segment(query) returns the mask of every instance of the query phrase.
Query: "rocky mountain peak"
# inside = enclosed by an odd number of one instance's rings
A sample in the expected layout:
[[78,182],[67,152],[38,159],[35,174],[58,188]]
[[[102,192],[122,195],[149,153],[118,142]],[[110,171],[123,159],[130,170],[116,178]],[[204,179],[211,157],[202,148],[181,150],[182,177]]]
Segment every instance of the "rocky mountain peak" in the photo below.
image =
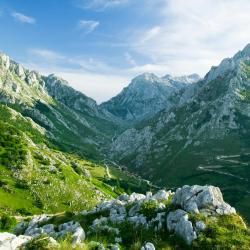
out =
[[10,60],[9,56],[8,56],[5,54],[1,52],[0,53],[0,67],[2,67],[4,69],[9,69],[10,65]]
[[131,81],[134,82],[135,82],[143,80],[149,81],[153,82],[158,80],[159,79],[155,74],[151,73],[144,73],[136,77]]
[[246,45],[243,50],[240,51],[234,55],[233,59],[237,61],[238,60],[246,58],[249,58],[250,56],[250,43]]
[[209,82],[215,79],[220,76],[222,77],[226,74],[230,72],[231,73],[238,69],[241,62],[246,60],[250,59],[250,44],[247,44],[244,49],[238,52],[231,58],[226,58],[221,61],[221,63],[217,66],[213,66],[210,71],[206,74],[205,78],[206,82]]
[[179,76],[172,76],[169,74],[168,74],[161,78],[164,79],[174,82],[173,81],[189,84],[191,84],[199,81],[201,78],[198,74],[194,73],[194,74]]
[[67,81],[60,77],[54,74],[49,74],[47,78],[49,79],[51,83],[57,83],[55,82],[63,84],[68,86],[69,85]]

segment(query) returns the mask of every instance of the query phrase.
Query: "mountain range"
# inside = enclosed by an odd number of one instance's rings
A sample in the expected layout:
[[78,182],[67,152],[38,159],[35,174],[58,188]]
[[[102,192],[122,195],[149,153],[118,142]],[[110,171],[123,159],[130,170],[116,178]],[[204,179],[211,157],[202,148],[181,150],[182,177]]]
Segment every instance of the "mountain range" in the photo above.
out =
[[[173,188],[185,184],[211,184],[220,186],[226,199],[233,205],[250,221],[249,213],[250,205],[250,140],[250,44],[233,56],[222,61],[218,67],[212,67],[203,79],[196,74],[178,77],[168,75],[161,77],[148,73],[137,76],[115,97],[99,105],[92,99],[74,89],[64,80],[54,75],[44,76],[37,72],[26,69],[21,65],[13,61],[5,54],[0,54],[0,119],[3,135],[12,143],[0,142],[10,148],[9,153],[4,149],[0,150],[1,161],[0,166],[5,171],[8,181],[0,183],[6,190],[0,190],[0,196],[5,197],[13,196],[12,192],[20,192],[15,187],[24,183],[30,188],[36,188],[29,194],[30,202],[44,203],[46,198],[41,190],[43,183],[54,183],[54,188],[47,195],[55,198],[52,194],[58,186],[67,183],[67,175],[72,179],[65,185],[66,192],[70,197],[73,183],[79,181],[79,174],[84,177],[91,196],[93,189],[104,192],[103,197],[113,192],[114,184],[119,181],[121,190],[136,189],[135,178],[131,173],[138,174],[143,178],[148,179],[158,186]],[[112,182],[107,177],[108,173],[106,168],[108,163],[112,165],[113,177]],[[86,170],[92,172],[94,182],[88,182]],[[91,167],[92,163],[100,168],[101,176]],[[143,181],[142,190],[151,182]],[[39,181],[45,168],[47,174]],[[27,195],[26,190],[19,193],[21,199],[22,195]],[[48,208],[53,212],[57,210],[56,206]],[[18,156],[15,162],[10,159],[15,155]],[[125,185],[124,177],[132,185]],[[106,183],[101,188],[100,179]],[[62,199],[62,204],[57,207],[64,206],[62,196],[58,200]],[[32,169],[32,176],[26,175]],[[5,169],[6,162],[4,156],[9,160]]]

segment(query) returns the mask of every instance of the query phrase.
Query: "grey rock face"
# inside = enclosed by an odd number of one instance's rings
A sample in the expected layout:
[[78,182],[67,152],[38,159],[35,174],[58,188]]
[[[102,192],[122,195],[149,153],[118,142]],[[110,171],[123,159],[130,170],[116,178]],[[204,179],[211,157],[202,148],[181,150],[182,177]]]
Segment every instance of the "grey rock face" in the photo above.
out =
[[169,75],[164,77],[160,78],[153,74],[145,73],[134,78],[128,87],[124,88],[121,93],[107,102],[104,103],[100,106],[106,109],[111,113],[121,119],[127,121],[131,122],[135,122],[151,116],[161,110],[172,104],[168,99],[170,95],[191,84],[199,80],[199,76],[195,75],[179,77],[173,77]]

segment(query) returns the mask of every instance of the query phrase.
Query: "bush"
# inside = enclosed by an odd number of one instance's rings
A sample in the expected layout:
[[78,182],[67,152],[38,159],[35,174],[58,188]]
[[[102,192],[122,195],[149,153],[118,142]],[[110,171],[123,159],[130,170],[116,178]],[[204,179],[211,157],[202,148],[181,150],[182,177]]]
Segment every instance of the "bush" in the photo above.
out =
[[47,236],[41,235],[40,237],[36,238],[34,238],[26,244],[24,250],[49,250],[52,248],[49,245],[50,242],[49,241]]
[[30,213],[26,208],[20,208],[16,210],[16,212],[22,215],[26,215],[27,216],[32,215],[31,211]]
[[9,230],[15,226],[17,222],[15,218],[13,217],[8,216],[10,215],[4,214],[1,216],[0,223],[0,230],[4,230],[8,231]]
[[149,219],[151,219],[155,217],[157,213],[157,202],[155,201],[147,201],[143,203],[142,204],[140,208],[140,213],[147,217]]

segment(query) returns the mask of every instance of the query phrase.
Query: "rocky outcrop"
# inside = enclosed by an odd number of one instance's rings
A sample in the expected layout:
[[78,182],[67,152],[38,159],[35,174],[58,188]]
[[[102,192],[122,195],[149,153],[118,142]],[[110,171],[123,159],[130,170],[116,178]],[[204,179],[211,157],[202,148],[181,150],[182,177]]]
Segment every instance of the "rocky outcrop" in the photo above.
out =
[[181,208],[175,211],[171,212],[167,215],[167,227],[169,231],[173,232],[184,240],[189,246],[196,238],[199,233],[205,230],[206,226],[203,221],[198,221],[193,225],[191,221],[189,221],[189,214],[201,214],[207,217],[234,214],[236,213],[235,209],[225,202],[224,202],[222,194],[218,187],[210,186],[200,186],[196,185],[192,186],[187,186],[187,185],[177,189],[172,199],[171,204],[172,206]]
[[74,221],[70,221],[66,223],[56,226],[53,224],[46,224],[46,223],[51,217],[52,216],[43,215],[39,216],[34,216],[29,223],[22,222],[15,227],[14,232],[18,233],[18,234],[22,233],[26,236],[29,236],[33,238],[39,237],[39,236],[44,234],[49,236],[57,240],[60,239],[64,238],[68,235],[71,235],[72,243],[73,246],[80,244],[85,238],[85,233],[83,229],[79,223]]
[[236,213],[235,209],[225,202],[224,202],[222,194],[218,187],[210,186],[201,186],[196,185],[192,186],[185,186],[181,188],[177,189],[172,201],[172,205],[180,206],[184,210],[191,213],[198,213],[202,212],[202,213],[211,215],[216,214],[221,214],[219,215],[228,214],[232,214]]

